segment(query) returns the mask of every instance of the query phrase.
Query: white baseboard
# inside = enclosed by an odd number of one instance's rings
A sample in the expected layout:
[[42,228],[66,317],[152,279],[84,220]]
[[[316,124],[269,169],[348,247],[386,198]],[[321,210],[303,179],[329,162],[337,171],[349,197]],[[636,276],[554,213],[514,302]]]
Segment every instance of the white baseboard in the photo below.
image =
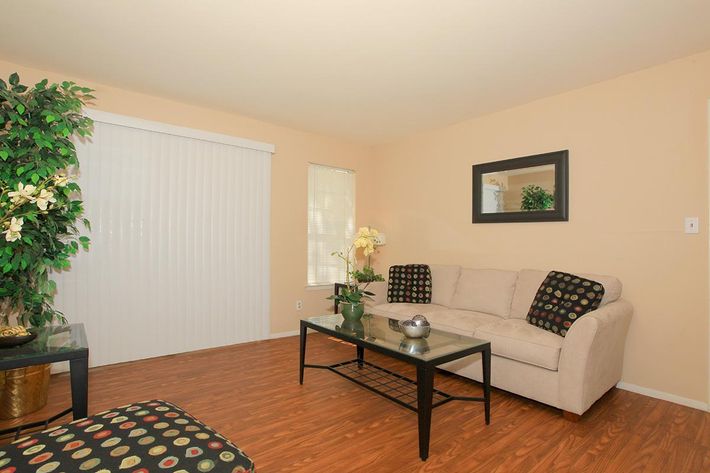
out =
[[272,339],[282,338],[286,337],[295,336],[299,335],[299,330],[296,330],[292,331],[275,333],[271,333],[269,337],[267,338]]
[[56,374],[65,372],[69,372],[69,364],[70,363],[68,361],[53,363],[51,366],[51,374]]
[[633,392],[685,406],[705,411],[710,411],[710,406],[706,403],[699,401],[652,389],[624,382],[620,382],[616,385],[617,388]]

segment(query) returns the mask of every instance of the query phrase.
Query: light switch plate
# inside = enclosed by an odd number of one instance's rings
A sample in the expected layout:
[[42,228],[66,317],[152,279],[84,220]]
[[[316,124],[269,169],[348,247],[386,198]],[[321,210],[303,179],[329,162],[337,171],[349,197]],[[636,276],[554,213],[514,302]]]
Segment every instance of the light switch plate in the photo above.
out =
[[695,234],[699,233],[699,217],[686,217],[684,224],[685,234]]

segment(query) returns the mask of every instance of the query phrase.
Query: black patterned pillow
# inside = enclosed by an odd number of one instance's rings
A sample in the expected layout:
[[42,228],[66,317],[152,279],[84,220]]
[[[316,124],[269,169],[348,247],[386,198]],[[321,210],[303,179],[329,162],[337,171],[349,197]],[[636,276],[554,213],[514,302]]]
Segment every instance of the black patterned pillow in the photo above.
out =
[[557,271],[551,271],[543,282],[538,290],[527,315],[527,321],[531,324],[564,337],[573,323],[585,314],[598,308],[602,300],[605,290],[601,283],[571,274]]
[[427,304],[431,303],[431,292],[432,282],[430,269],[428,265],[420,264],[392,265],[389,270],[388,289],[388,302],[393,303],[401,302]]

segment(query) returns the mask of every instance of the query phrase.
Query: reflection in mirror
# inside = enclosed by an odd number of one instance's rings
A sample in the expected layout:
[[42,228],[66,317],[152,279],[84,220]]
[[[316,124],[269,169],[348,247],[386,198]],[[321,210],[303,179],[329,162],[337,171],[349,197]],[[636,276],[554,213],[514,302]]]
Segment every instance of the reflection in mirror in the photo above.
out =
[[482,174],[482,213],[518,212],[525,211],[550,211],[555,210],[555,164],[549,164],[538,166],[501,171]]

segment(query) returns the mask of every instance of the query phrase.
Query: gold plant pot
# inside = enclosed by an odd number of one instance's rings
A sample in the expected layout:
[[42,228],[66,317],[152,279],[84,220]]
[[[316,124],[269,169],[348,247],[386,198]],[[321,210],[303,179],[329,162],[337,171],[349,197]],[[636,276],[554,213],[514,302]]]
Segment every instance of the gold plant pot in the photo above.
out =
[[0,419],[11,419],[23,416],[38,410],[45,406],[47,402],[50,377],[50,364],[43,364],[3,371],[0,371]]

